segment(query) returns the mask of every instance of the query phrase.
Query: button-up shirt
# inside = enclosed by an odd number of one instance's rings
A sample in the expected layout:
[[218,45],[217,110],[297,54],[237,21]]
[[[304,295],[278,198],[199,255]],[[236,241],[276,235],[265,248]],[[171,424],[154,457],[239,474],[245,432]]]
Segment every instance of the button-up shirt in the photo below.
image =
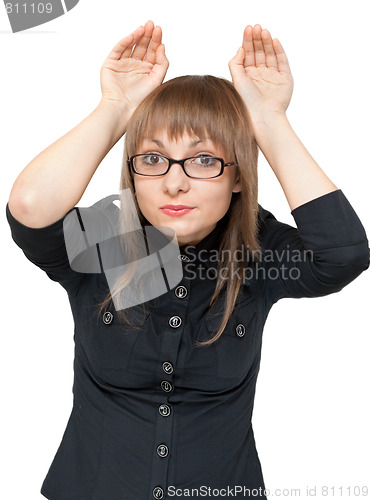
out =
[[128,309],[130,320],[141,328],[136,329],[121,321],[112,303],[103,315],[97,316],[96,307],[110,291],[104,273],[82,273],[72,270],[68,260],[63,231],[63,218],[44,228],[29,228],[15,219],[6,205],[6,214],[13,240],[23,251],[26,257],[67,291],[75,324],[75,343],[73,407],[63,438],[41,488],[41,493],[50,500],[147,500],[184,496],[197,489],[198,495],[210,498],[221,495],[245,498],[266,498],[264,480],[253,434],[252,415],[257,376],[259,371],[263,329],[271,306],[283,297],[319,297],[339,291],[369,267],[369,247],[364,227],[340,188],[303,204],[291,212],[297,227],[278,221],[271,212],[258,205],[259,235],[263,257],[244,277],[235,308],[221,337],[209,346],[195,347],[194,342],[213,338],[222,318],[224,294],[211,311],[209,305],[217,280],[215,253],[225,226],[225,218],[220,220],[213,231],[195,246],[185,245],[180,247],[183,277],[177,285],[158,297]]

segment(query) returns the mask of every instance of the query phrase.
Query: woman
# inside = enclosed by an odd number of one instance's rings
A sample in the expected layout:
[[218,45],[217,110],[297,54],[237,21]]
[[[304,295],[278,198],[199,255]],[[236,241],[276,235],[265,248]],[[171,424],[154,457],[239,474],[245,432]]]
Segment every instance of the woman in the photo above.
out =
[[[116,45],[101,68],[102,98],[97,108],[84,121],[33,160],[18,176],[6,207],[14,241],[21,247],[27,257],[67,290],[76,326],[74,405],[63,439],[40,492],[52,500],[91,499],[107,500],[157,498],[197,495],[266,498],[262,473],[251,425],[255,387],[259,368],[263,329],[270,307],[282,297],[316,297],[338,292],[370,266],[368,243],[363,226],[345,196],[313,160],[291,128],[285,114],[294,84],[281,43],[258,25],[245,27],[242,46],[229,64],[233,83],[210,76],[186,76],[163,83],[168,66],[161,38],[161,29],[148,22]],[[126,131],[126,139],[120,186],[122,195],[129,190],[143,228],[168,228],[177,235],[183,272],[177,283],[159,282],[157,295],[128,309],[130,319],[108,300],[126,289],[127,277],[113,289],[108,286],[108,273],[80,273],[69,264],[62,226],[67,214],[73,213],[100,161]],[[297,229],[281,222],[257,203],[257,144],[268,160],[286,195]],[[121,212],[124,220],[126,197],[122,197]]]

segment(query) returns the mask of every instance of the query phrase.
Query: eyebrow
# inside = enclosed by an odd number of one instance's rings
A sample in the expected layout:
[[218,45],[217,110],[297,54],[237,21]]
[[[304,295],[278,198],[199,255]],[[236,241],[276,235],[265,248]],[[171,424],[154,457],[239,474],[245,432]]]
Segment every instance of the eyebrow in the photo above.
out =
[[[162,142],[160,140],[156,139],[151,139],[151,142],[153,142],[157,144],[160,147],[164,148],[164,146]],[[194,147],[198,145],[199,143],[204,142],[201,140],[196,140],[198,141],[194,141],[190,143],[189,142],[189,147]]]

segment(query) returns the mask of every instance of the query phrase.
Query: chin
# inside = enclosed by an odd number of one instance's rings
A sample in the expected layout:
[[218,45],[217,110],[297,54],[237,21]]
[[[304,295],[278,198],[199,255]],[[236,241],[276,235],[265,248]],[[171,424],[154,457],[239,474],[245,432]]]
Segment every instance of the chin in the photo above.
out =
[[190,229],[188,225],[186,228],[180,228],[176,226],[178,225],[172,224],[167,224],[167,226],[174,230],[178,241],[179,245],[190,244],[190,242],[194,240],[194,233],[196,233],[196,231]]
[[192,223],[188,221],[182,220],[178,220],[181,218],[179,217],[172,217],[164,220],[162,219],[159,225],[171,227],[175,230],[176,234],[184,236],[188,235],[191,233],[195,232],[197,229],[194,228],[194,223]]

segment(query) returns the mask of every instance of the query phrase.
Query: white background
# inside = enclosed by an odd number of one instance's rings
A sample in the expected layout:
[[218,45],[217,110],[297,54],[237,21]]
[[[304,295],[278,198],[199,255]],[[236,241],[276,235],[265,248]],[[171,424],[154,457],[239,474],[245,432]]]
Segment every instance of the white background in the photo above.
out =
[[[96,107],[100,98],[99,70],[103,61],[115,43],[150,18],[161,26],[170,67],[165,80],[184,74],[210,74],[231,79],[227,64],[240,46],[244,27],[258,23],[281,41],[288,56],[295,83],[294,93],[287,113],[292,126],[310,153],[331,179],[345,194],[370,235],[370,216],[367,203],[369,192],[369,50],[367,1],[221,1],[144,1],[82,0],[73,10],[61,18],[22,33],[12,34],[4,8],[0,6],[1,200],[3,211],[1,222],[3,277],[2,287],[1,388],[1,443],[2,479],[0,483],[0,497],[7,500],[42,499],[39,489],[61,440],[72,406],[73,321],[66,291],[27,260],[12,240],[5,216],[5,208],[13,182],[22,169],[40,152],[76,125]],[[266,324],[253,420],[256,442],[267,488],[300,488],[300,498],[306,498],[306,487],[317,488],[315,498],[324,498],[320,491],[322,485],[334,487],[325,498],[355,498],[354,486],[370,486],[369,389],[369,271],[339,292],[322,298],[282,300],[272,308]],[[107,195],[118,192],[123,142],[122,138],[102,162],[78,205],[87,207]],[[295,225],[282,189],[264,157],[259,155],[259,203],[283,222]]]

